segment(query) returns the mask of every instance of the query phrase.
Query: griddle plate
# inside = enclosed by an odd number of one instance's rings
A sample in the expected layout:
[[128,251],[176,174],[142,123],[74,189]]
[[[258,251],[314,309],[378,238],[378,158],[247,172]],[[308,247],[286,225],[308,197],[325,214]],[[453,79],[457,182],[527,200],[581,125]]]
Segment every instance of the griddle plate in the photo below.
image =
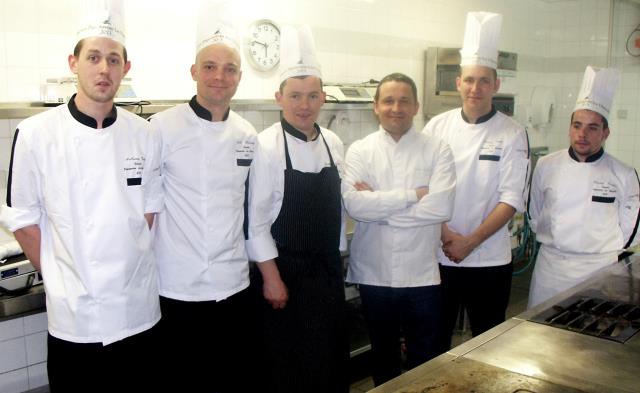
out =
[[622,302],[578,294],[568,298],[562,302],[549,308],[529,320],[562,329],[623,343],[629,339],[640,330],[640,306]]

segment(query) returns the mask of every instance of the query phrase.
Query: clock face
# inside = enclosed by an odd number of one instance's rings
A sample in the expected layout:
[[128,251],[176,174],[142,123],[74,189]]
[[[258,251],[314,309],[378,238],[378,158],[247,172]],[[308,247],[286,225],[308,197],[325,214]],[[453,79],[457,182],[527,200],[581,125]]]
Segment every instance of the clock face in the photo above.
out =
[[245,47],[246,55],[253,67],[260,71],[268,71],[274,69],[280,61],[280,31],[274,22],[267,20],[260,20],[253,23],[249,28],[245,43]]

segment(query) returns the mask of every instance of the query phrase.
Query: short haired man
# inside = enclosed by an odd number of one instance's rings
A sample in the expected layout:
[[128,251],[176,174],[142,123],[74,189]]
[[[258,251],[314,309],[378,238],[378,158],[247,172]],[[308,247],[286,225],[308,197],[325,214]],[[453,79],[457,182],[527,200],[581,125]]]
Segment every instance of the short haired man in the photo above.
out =
[[[165,344],[171,346],[168,357],[181,359],[178,364],[167,361],[170,368],[179,375],[194,374],[189,378],[179,378],[178,386],[196,391],[236,392],[242,358],[247,355],[247,317],[249,313],[249,267],[243,228],[244,218],[245,186],[253,156],[257,133],[251,124],[229,108],[241,78],[241,60],[236,29],[220,17],[227,10],[219,4],[212,3],[212,7],[202,7],[198,27],[196,58],[190,73],[196,84],[196,94],[190,101],[154,115],[150,120],[152,129],[158,132],[162,141],[161,169],[166,208],[157,216],[157,235],[154,246],[159,271],[162,318],[160,325]],[[208,361],[202,362],[202,353],[208,354]]]
[[513,266],[511,262],[511,245],[507,224],[516,211],[523,211],[528,177],[529,154],[527,136],[523,127],[493,107],[492,100],[501,83],[496,79],[497,45],[502,15],[484,12],[473,12],[468,14],[463,47],[461,51],[461,73],[456,81],[462,100],[462,107],[436,116],[425,126],[425,132],[441,138],[451,146],[455,160],[457,180],[453,217],[442,228],[442,250],[438,253],[441,269],[444,314],[443,351],[450,347],[454,326],[462,306],[469,316],[472,334],[476,336],[504,321],[510,293]]
[[404,336],[407,352],[407,368],[414,368],[439,354],[439,335],[441,314],[440,278],[436,253],[439,248],[442,223],[449,220],[452,215],[455,185],[455,166],[450,148],[439,139],[419,132],[413,127],[413,119],[419,110],[415,82],[405,74],[393,73],[381,79],[375,94],[374,109],[380,123],[379,130],[352,144],[346,156],[343,198],[346,210],[357,222],[350,250],[348,281],[359,284],[363,313],[368,326],[371,345],[374,384],[379,385],[401,374],[400,338]]
[[263,280],[256,285],[266,301],[261,301],[259,326],[264,339],[264,360],[261,365],[265,371],[265,390],[269,392],[347,392],[349,388],[346,371],[349,353],[348,340],[344,326],[345,295],[340,250],[346,248],[340,188],[343,159],[343,145],[338,136],[331,131],[320,127],[316,122],[325,99],[319,65],[316,60],[311,32],[308,26],[297,28],[285,25],[282,34],[280,89],[275,95],[282,110],[282,120],[258,134],[258,147],[250,176],[249,233],[247,248],[251,260],[256,261]]
[[155,212],[161,209],[162,199],[159,175],[158,146],[143,119],[114,106],[113,100],[122,79],[130,68],[124,48],[123,1],[83,2],[87,8],[75,53],[68,57],[69,66],[78,79],[78,90],[68,103],[27,119],[19,124],[15,134],[6,203],[0,214],[2,223],[13,232],[29,259],[42,274],[46,293],[48,325],[48,371],[49,385],[52,392],[145,390],[155,377],[149,372],[153,367],[157,345],[152,328],[160,319],[156,269],[151,248],[151,228]]
[[542,244],[537,257],[529,293],[529,308],[534,306],[585,280],[596,271],[617,261],[619,253],[635,244],[640,214],[639,186],[636,171],[604,151],[603,146],[610,132],[607,120],[620,74],[614,69],[598,69],[588,66],[585,72],[583,82],[570,123],[569,131],[570,147],[540,158],[533,174],[528,211],[532,228],[536,233],[536,237]]

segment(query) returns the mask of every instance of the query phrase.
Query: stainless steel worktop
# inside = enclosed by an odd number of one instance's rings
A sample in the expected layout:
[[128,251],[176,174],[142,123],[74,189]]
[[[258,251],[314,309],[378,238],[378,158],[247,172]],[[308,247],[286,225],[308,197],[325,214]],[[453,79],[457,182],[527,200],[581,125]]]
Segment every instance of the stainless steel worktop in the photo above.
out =
[[[20,103],[0,103],[0,119],[21,119],[26,118],[47,110],[53,106],[46,106],[40,102],[22,102]],[[179,104],[187,102],[189,100],[159,100],[157,101],[152,101],[141,104],[124,105],[122,106],[137,114],[144,116],[152,115]],[[231,108],[236,111],[280,111],[280,106],[273,100],[231,100]],[[328,102],[323,105],[323,110],[372,110],[372,103],[340,103]]]
[[[592,393],[615,392],[640,392],[640,334],[635,334],[623,343],[601,337],[580,333],[573,329],[564,329],[533,321],[535,317],[566,300],[584,293],[606,300],[624,302],[637,311],[640,304],[640,257],[634,255],[627,260],[608,267],[588,281],[563,293],[475,338],[371,391],[376,393],[425,392],[433,393],[478,392],[587,392]],[[640,320],[635,319],[628,324],[639,324]]]

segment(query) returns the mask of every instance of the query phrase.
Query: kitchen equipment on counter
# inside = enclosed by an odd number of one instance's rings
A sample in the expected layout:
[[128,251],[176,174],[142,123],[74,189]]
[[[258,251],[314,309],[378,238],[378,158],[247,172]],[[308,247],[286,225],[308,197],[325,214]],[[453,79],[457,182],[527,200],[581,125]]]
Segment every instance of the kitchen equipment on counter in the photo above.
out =
[[13,296],[21,294],[31,287],[38,284],[42,283],[42,278],[40,274],[26,258],[23,253],[16,256],[7,258],[5,262],[0,265],[0,296],[5,295]]
[[45,297],[44,288],[42,284],[42,276],[35,269],[22,253],[6,259],[6,262],[0,265],[0,318],[7,317],[45,308]]
[[[72,77],[50,78],[46,78],[46,83],[41,86],[41,98],[44,104],[51,106],[67,103],[70,99],[77,91],[77,77],[71,76]],[[133,88],[131,82],[131,78],[123,78],[114,99],[114,103],[135,103],[140,101]]]
[[[527,392],[548,393],[575,392],[598,393],[608,392],[625,393],[638,392],[640,385],[640,335],[637,331],[640,302],[640,256],[632,255],[618,263],[608,266],[588,280],[509,320],[426,363],[371,391],[376,393],[405,392]],[[492,377],[492,383],[486,384],[487,376]],[[492,390],[492,386],[502,386],[501,390]],[[595,318],[590,324],[588,318]]]
[[326,94],[326,102],[354,103],[363,102],[373,102],[377,85],[372,83],[355,84],[333,83],[327,83],[322,87]]

